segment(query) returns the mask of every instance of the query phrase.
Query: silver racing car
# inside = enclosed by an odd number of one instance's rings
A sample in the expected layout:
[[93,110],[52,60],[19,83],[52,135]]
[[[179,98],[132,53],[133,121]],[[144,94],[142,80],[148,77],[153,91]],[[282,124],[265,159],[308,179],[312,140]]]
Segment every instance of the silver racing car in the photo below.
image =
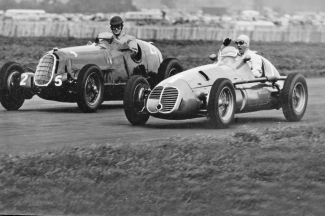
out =
[[287,76],[281,76],[276,68],[266,59],[262,57],[263,65],[262,64],[263,75],[259,78],[255,78],[246,62],[250,60],[249,56],[243,58],[238,55],[238,51],[235,47],[227,46],[219,52],[218,56],[214,54],[209,57],[214,63],[187,70],[162,81],[151,90],[147,81],[142,76],[134,76],[127,82],[124,97],[124,108],[126,116],[129,122],[134,125],[142,125],[146,123],[150,116],[163,119],[171,119],[175,120],[202,117],[207,117],[216,128],[226,128],[232,123],[235,114],[258,111],[263,110],[282,109],[285,118],[289,121],[299,121],[304,115],[306,109],[308,97],[308,90],[306,81],[303,75],[296,73],[291,73]]

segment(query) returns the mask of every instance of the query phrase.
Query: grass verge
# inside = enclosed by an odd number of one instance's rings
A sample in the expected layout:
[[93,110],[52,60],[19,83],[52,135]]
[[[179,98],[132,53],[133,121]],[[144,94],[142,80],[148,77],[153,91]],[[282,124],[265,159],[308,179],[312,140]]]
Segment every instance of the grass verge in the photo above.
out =
[[[253,42],[251,44],[251,49],[256,51],[272,62],[282,75],[286,75],[291,72],[297,72],[301,73],[306,77],[325,77],[325,56],[323,55],[325,48],[325,43],[295,43],[273,42]],[[51,50],[55,47],[63,48],[68,47],[86,45],[89,40],[94,41],[94,39],[57,38],[16,38],[0,37],[0,66],[4,65],[7,61],[15,61],[24,66],[35,70],[39,60],[46,52]],[[212,63],[209,57],[212,53],[217,53],[222,43],[221,41],[177,41],[161,40],[159,41],[154,41],[154,45],[157,46],[162,53],[164,58],[171,57],[178,58],[182,63],[185,69],[188,69],[199,66]]]
[[264,129],[246,128],[227,137],[221,138],[211,136],[177,137],[151,143],[122,144],[118,146],[102,145],[95,145],[89,148],[64,148],[59,150],[31,155],[0,155],[0,212],[6,214],[63,214],[86,215],[296,215],[322,215],[325,211],[325,126],[295,127]]

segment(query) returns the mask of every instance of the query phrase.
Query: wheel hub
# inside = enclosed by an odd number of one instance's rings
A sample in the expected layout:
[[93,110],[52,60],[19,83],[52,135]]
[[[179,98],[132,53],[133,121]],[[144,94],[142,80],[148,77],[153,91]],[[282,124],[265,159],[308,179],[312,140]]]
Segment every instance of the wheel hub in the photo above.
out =
[[177,69],[174,68],[170,70],[169,73],[169,77],[173,76],[177,74],[178,74],[178,73]]
[[220,94],[218,102],[219,104],[219,111],[220,117],[224,119],[225,120],[227,120],[231,114],[230,109],[233,104],[231,103],[232,95],[229,89],[225,88],[225,90],[224,88]]
[[17,71],[12,72],[8,78],[8,91],[11,96],[16,99],[20,99],[23,98],[22,89],[20,86],[20,78],[21,74]]
[[93,104],[97,101],[99,94],[99,90],[98,86],[99,84],[99,80],[96,74],[91,74],[88,78],[87,82],[86,83],[86,96],[88,104]]
[[147,89],[146,87],[148,86],[144,85],[138,85],[136,88],[135,92],[135,96],[134,100],[136,109],[138,113],[144,110],[145,104],[145,97],[147,93]]
[[303,110],[305,98],[306,97],[305,94],[304,88],[302,84],[298,83],[294,88],[292,96],[293,104],[293,106],[296,112],[301,112]]

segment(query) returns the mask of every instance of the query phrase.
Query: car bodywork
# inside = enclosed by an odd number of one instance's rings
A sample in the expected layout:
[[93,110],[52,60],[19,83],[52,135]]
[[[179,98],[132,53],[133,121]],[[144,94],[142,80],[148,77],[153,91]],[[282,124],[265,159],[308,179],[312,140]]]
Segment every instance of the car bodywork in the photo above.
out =
[[1,68],[0,75],[1,89],[0,100],[2,105],[8,110],[17,110],[23,103],[25,99],[30,99],[35,95],[47,100],[51,100],[63,102],[77,102],[80,109],[84,112],[94,112],[103,101],[112,100],[122,100],[126,83],[129,78],[135,75],[140,75],[146,79],[152,87],[167,77],[175,74],[183,70],[179,60],[172,58],[162,59],[162,53],[151,43],[135,39],[138,46],[138,51],[135,55],[126,43],[122,44],[113,37],[112,33],[106,32],[98,35],[94,43],[90,42],[86,46],[81,46],[62,48],[55,48],[47,53],[41,58],[35,71],[31,69],[23,69],[18,63],[12,62],[8,62]]
[[[162,60],[162,56],[160,52],[156,47],[149,43],[141,40],[137,40],[139,51],[136,57],[131,57],[131,52],[121,50],[121,45],[110,38],[113,36],[109,33],[103,33],[97,36],[97,42],[84,46],[71,47],[59,49],[55,48],[51,51],[45,54],[41,59],[36,69],[35,73],[28,73],[28,78],[25,82],[21,82],[21,86],[36,90],[36,94],[43,99],[65,102],[77,102],[75,86],[79,72],[86,65],[93,64],[99,67],[103,74],[105,89],[104,100],[121,100],[123,97],[123,89],[129,77],[136,74],[149,78],[154,79],[156,73]],[[22,80],[24,80],[27,74],[22,74]]]
[[[254,77],[249,67],[240,56],[236,55],[236,50],[229,48],[223,51],[221,59],[216,63],[194,68],[163,81],[156,86],[150,94],[147,103],[147,109],[152,116],[171,119],[185,119],[195,117],[199,114],[200,109],[205,107],[209,97],[210,90],[215,80],[219,78],[226,78],[232,81],[236,87],[236,113],[249,112],[259,110],[280,108],[276,98],[280,92],[277,90],[282,88],[285,77],[281,77],[277,70],[267,59],[263,58],[264,72],[264,77],[268,77],[268,81],[262,78],[262,82],[248,82],[252,80],[258,81]],[[168,92],[175,92],[173,99],[164,100],[172,94]],[[156,94],[162,95],[158,100],[154,98]]]
[[[205,65],[190,69],[160,82],[154,89],[148,90],[144,98],[144,108],[137,114],[142,115],[147,114],[158,118],[167,119],[187,119],[205,116],[209,118],[213,115],[213,109],[219,110],[219,116],[226,115],[226,108],[233,105],[234,113],[229,112],[227,123],[222,123],[223,119],[221,117],[221,122],[217,127],[227,127],[231,121],[232,116],[236,113],[242,113],[262,110],[281,109],[287,100],[284,95],[284,91],[290,94],[287,98],[291,97],[290,101],[295,99],[294,110],[299,116],[290,120],[299,120],[305,111],[308,97],[307,87],[304,78],[299,75],[300,84],[295,84],[292,88],[293,82],[287,80],[287,76],[281,76],[277,69],[266,58],[262,57],[263,62],[262,67],[263,75],[259,78],[254,77],[247,63],[250,58],[246,59],[238,55],[238,50],[231,46],[227,46],[219,53],[218,60],[211,64]],[[225,87],[226,91],[216,96],[214,92],[219,87],[214,85],[227,81],[232,84]],[[132,124],[138,124],[138,121],[132,121],[132,117],[126,111],[127,117]],[[284,86],[290,86],[285,88],[290,89],[283,91]],[[231,94],[232,89],[234,90],[234,94]],[[214,96],[217,100],[212,100]],[[233,103],[230,98],[234,99]],[[212,103],[216,103],[215,107]]]

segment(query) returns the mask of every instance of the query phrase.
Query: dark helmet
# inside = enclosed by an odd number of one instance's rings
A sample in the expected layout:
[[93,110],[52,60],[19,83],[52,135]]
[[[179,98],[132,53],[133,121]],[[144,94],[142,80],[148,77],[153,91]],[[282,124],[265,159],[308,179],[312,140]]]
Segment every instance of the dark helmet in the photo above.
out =
[[115,16],[111,18],[110,21],[110,25],[119,25],[123,24],[123,21],[121,17],[119,16]]

